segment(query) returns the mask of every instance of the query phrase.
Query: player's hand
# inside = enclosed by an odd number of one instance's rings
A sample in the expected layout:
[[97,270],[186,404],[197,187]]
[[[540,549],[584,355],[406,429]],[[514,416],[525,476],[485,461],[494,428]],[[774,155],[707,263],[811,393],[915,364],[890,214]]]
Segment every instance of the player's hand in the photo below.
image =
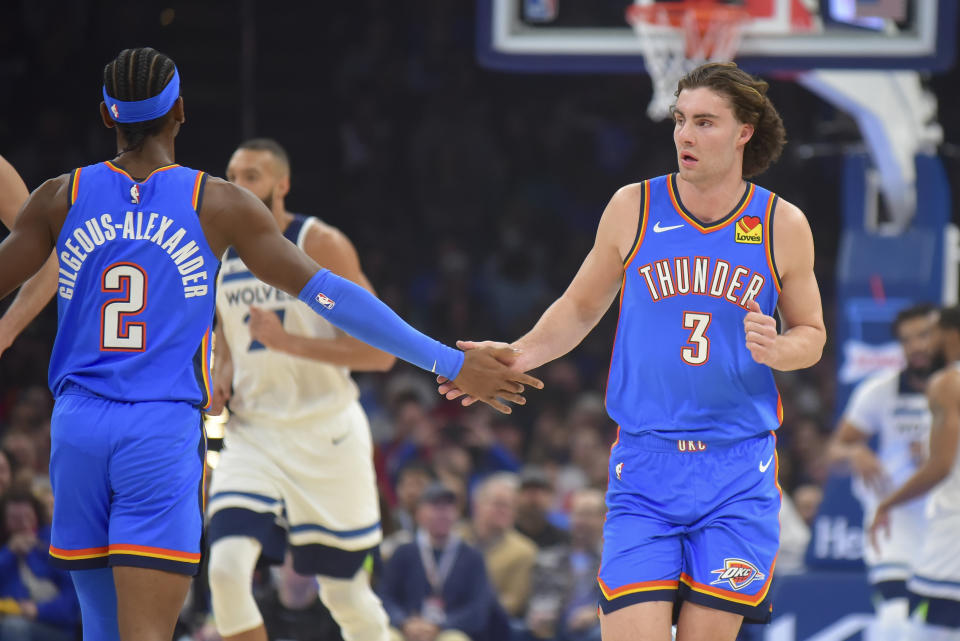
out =
[[885,502],[881,502],[877,508],[872,522],[869,529],[869,536],[871,544],[875,550],[879,551],[879,538],[881,535],[888,539],[890,535],[890,508]]
[[595,625],[599,622],[597,612],[597,608],[587,605],[578,608],[571,613],[567,619],[567,626],[570,630],[579,631],[587,629]]
[[748,303],[748,311],[743,321],[747,348],[756,362],[771,366],[775,355],[775,344],[778,337],[775,318],[765,315],[756,301],[752,299]]
[[252,339],[260,342],[268,349],[277,350],[281,349],[287,335],[277,314],[269,310],[251,306],[250,311],[249,331]]
[[[454,400],[464,396],[464,392],[458,388],[453,382],[442,376],[437,376],[438,389],[438,393],[444,396],[449,400]],[[467,351],[482,347],[496,348],[501,349],[512,349],[510,345],[504,342],[492,341],[463,341],[459,340],[455,343],[460,350]],[[505,364],[513,366],[513,368],[522,371],[522,368],[516,367],[516,362],[520,353],[514,349],[511,353],[511,358],[502,362]],[[468,396],[461,401],[464,406],[469,406],[476,402],[478,399]]]
[[226,359],[223,360],[217,359],[213,373],[212,391],[213,395],[210,408],[206,412],[212,416],[219,416],[232,395],[232,383],[234,370],[232,360]]
[[22,616],[29,620],[35,620],[38,613],[37,606],[32,600],[24,600],[19,602]]
[[881,463],[872,450],[863,443],[855,451],[850,459],[850,463],[853,470],[864,482],[867,486],[875,492],[882,495],[889,490],[889,478]]
[[516,357],[516,351],[509,347],[480,347],[466,351],[463,365],[458,376],[452,382],[460,392],[490,405],[502,413],[507,414],[511,413],[511,408],[500,399],[522,405],[526,401],[522,394],[525,384],[540,390],[544,387],[542,381],[526,374],[513,370],[507,363],[513,362]]

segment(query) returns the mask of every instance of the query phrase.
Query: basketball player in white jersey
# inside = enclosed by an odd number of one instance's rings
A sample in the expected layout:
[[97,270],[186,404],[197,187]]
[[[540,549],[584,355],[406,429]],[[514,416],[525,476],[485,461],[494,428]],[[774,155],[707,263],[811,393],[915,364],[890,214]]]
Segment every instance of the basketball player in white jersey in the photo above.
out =
[[[930,414],[925,394],[927,382],[937,367],[936,310],[932,305],[922,304],[902,310],[896,317],[891,329],[904,350],[907,367],[898,371],[884,371],[869,377],[856,387],[828,449],[830,462],[847,462],[855,473],[854,492],[863,505],[865,536],[879,502],[914,473],[925,458],[929,434]],[[880,640],[899,641],[904,637],[908,618],[910,599],[907,586],[918,547],[926,529],[923,500],[918,498],[892,511],[890,537],[879,541],[876,549],[865,540],[864,556],[877,610],[876,628]],[[877,452],[870,448],[871,437],[877,437]]]
[[914,629],[912,639],[928,641],[960,640],[960,554],[957,547],[960,534],[960,456],[957,451],[960,438],[960,307],[955,306],[941,310],[938,322],[943,353],[948,365],[933,376],[928,384],[927,397],[932,417],[929,440],[929,457],[913,474],[878,505],[870,531],[873,542],[878,543],[889,533],[896,507],[928,493],[926,505],[927,529],[908,587],[924,601],[918,609],[920,623]]
[[[267,641],[265,628],[251,591],[251,581],[259,555],[280,562],[289,544],[297,573],[318,576],[321,598],[337,622],[346,641],[387,641],[388,618],[370,586],[363,562],[382,539],[370,430],[349,370],[388,370],[395,359],[337,330],[300,301],[256,279],[232,250],[227,251],[218,277],[217,312],[219,320],[215,354],[214,403],[229,401],[230,416],[222,455],[212,478],[208,511],[209,577],[216,628],[226,641]],[[290,185],[288,156],[280,145],[269,139],[256,139],[241,144],[229,161],[227,179],[250,190],[272,210],[284,235],[322,265],[372,291],[352,244],[340,231],[318,220],[288,213],[283,202]]]

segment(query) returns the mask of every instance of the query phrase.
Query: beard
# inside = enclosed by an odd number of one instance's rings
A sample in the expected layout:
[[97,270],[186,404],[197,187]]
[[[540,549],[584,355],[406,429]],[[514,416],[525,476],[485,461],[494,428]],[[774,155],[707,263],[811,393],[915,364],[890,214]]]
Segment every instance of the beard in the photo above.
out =
[[274,197],[272,192],[265,197],[261,198],[262,201],[271,212],[273,211]]
[[909,375],[924,380],[928,379],[932,374],[946,366],[947,362],[943,354],[939,352],[933,356],[928,366],[922,367],[916,367],[908,364],[906,371]]

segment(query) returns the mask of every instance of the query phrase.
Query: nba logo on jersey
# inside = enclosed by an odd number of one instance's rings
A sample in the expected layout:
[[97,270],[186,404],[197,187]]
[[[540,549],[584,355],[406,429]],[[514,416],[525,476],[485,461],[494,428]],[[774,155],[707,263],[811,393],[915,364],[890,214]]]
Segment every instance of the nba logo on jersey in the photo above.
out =
[[115,102],[114,104],[112,104],[110,108],[112,114],[113,114],[114,118],[118,118],[119,116],[119,111],[117,106]]
[[334,309],[335,303],[333,300],[321,293],[318,293],[316,297],[317,302],[327,309],[330,310]]
[[131,202],[137,205],[140,201],[140,192],[138,184],[134,184],[130,189]]
[[616,465],[615,470],[616,476],[618,480],[621,480],[621,475],[623,467],[623,463],[621,462]]
[[735,239],[737,243],[758,244],[762,243],[762,225],[759,216],[743,216],[737,222],[735,226]]
[[735,590],[740,590],[756,580],[761,580],[766,577],[752,564],[741,559],[731,558],[727,558],[724,562],[724,568],[710,572],[721,575],[710,583],[713,585],[726,582]]

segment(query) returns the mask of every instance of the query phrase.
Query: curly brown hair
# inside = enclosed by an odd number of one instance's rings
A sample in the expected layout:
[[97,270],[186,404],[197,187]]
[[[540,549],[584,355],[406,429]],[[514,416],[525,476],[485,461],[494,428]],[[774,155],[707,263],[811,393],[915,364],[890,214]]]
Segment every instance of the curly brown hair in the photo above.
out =
[[742,174],[744,178],[753,177],[763,172],[779,158],[786,141],[786,132],[779,114],[767,96],[768,83],[752,76],[739,68],[734,62],[710,62],[702,65],[692,70],[679,81],[675,96],[685,89],[708,88],[727,97],[739,122],[753,125],[754,132],[744,149]]

